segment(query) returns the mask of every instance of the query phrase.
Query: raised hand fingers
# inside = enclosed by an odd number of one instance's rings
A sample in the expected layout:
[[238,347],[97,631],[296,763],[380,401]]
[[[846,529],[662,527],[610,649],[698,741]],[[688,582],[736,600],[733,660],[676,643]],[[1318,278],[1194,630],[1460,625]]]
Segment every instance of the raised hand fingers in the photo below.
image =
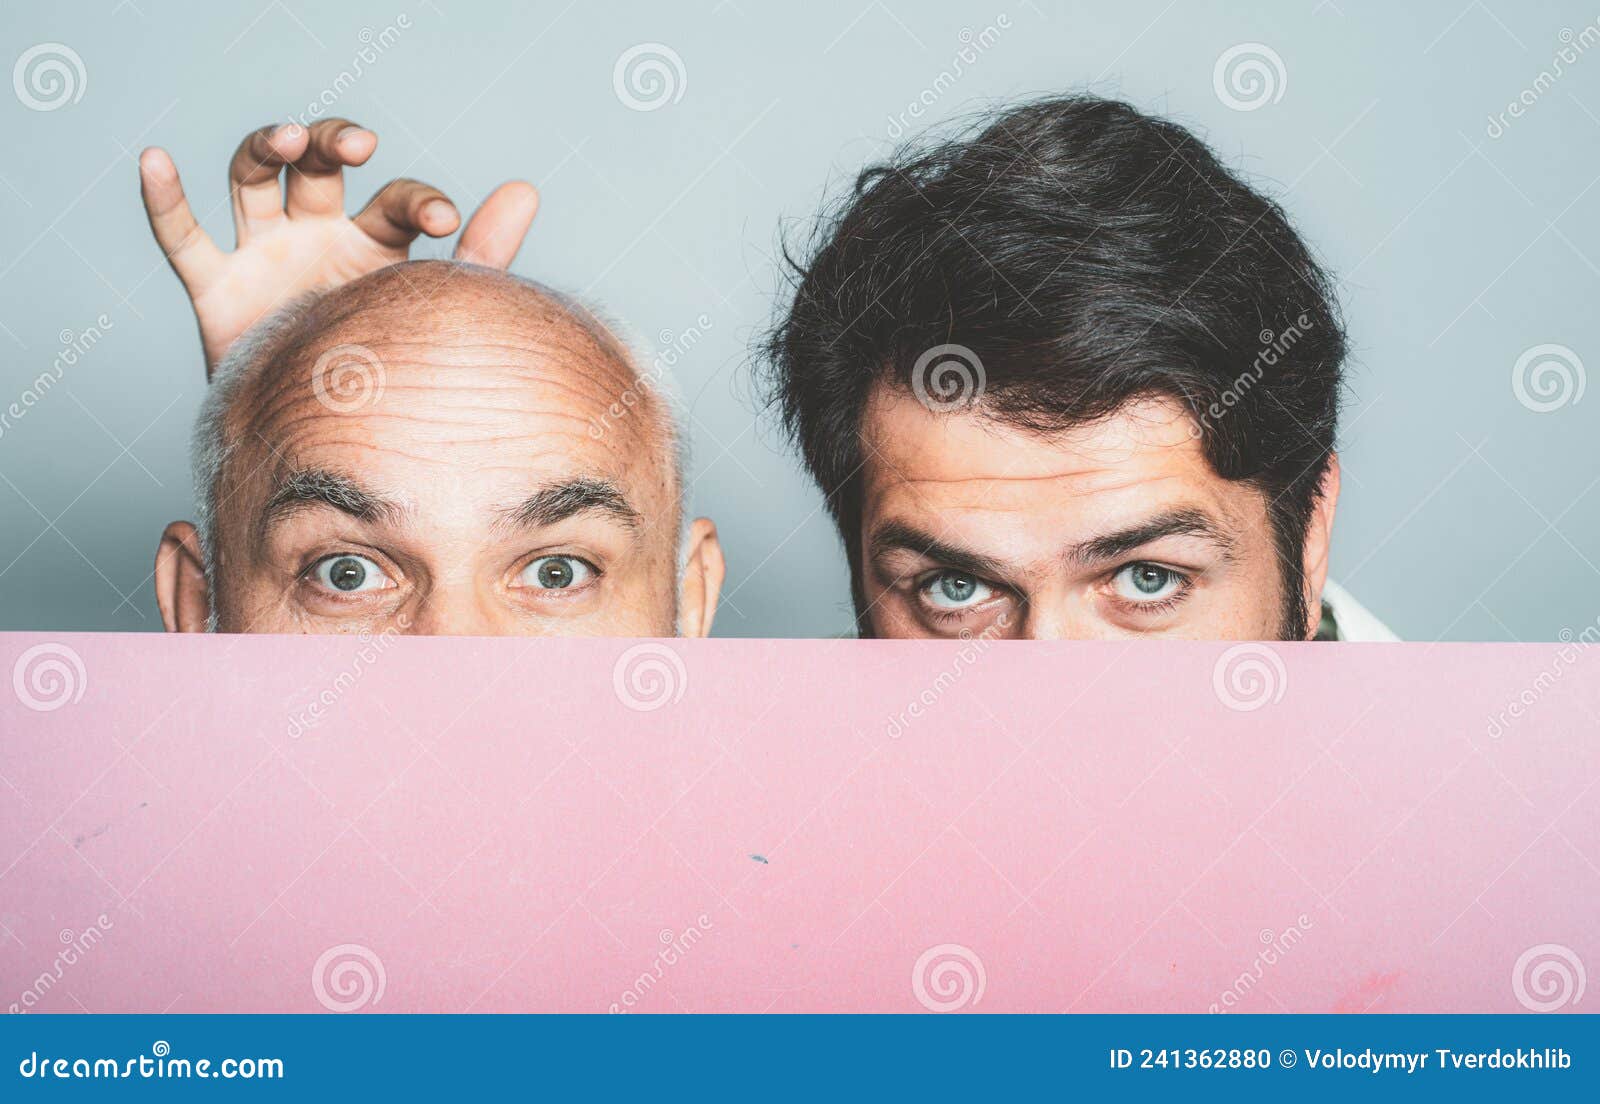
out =
[[284,165],[299,159],[305,152],[308,142],[307,129],[294,124],[261,128],[248,135],[237,149],[230,166],[230,183],[238,244],[243,245],[250,235],[268,227],[285,216],[279,183],[279,175]]
[[528,182],[512,181],[503,184],[487,197],[468,222],[456,247],[455,256],[458,260],[504,269],[509,266],[522,244],[538,207],[539,194]]
[[223,259],[222,252],[198,225],[185,195],[174,163],[166,151],[157,148],[143,150],[139,162],[142,198],[154,236],[181,280],[193,296],[204,290]]
[[299,216],[330,217],[343,214],[344,193],[343,168],[363,164],[372,156],[377,144],[377,135],[340,117],[311,124],[305,153],[288,167],[286,210],[291,218]]
[[403,251],[419,233],[440,237],[453,232],[460,223],[460,217],[452,203],[437,189],[417,181],[398,178],[381,189],[354,220],[355,224],[379,244],[390,249]]

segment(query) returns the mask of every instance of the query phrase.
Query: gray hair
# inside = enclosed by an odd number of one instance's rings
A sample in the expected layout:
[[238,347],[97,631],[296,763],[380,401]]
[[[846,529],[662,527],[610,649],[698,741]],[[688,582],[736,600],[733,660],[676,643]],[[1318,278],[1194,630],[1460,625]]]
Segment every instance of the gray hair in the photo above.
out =
[[196,499],[196,525],[203,553],[208,586],[214,577],[217,521],[221,504],[219,500],[221,476],[238,443],[229,432],[229,414],[238,398],[257,377],[288,338],[299,329],[321,296],[315,292],[301,295],[258,322],[232,343],[215,369],[197,415],[191,439],[190,457],[193,488]]
[[[230,346],[212,376],[196,419],[191,440],[191,466],[198,532],[209,589],[215,577],[222,474],[238,445],[237,435],[230,431],[230,416],[240,397],[303,328],[314,308],[335,290],[302,294],[256,323]],[[646,363],[638,353],[644,347],[631,339],[628,329],[577,297],[521,276],[458,262],[423,262],[442,264],[508,279],[555,304],[603,348],[634,369],[635,382],[627,392],[639,388],[662,403],[674,470],[680,528],[677,540],[680,559],[686,550],[688,443],[683,427],[684,406],[674,373],[658,356]],[[632,405],[625,394],[609,407],[623,417]],[[212,629],[216,628],[215,592],[212,588]]]

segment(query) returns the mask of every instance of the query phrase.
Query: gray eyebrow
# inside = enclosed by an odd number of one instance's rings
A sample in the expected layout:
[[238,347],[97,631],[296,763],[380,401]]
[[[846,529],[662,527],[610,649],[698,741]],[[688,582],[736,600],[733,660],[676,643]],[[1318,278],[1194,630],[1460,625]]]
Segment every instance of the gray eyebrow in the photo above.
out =
[[280,473],[276,478],[277,485],[262,511],[262,528],[305,507],[328,506],[360,521],[391,520],[405,512],[400,506],[364,488],[350,477],[330,470],[291,468]]
[[503,515],[503,523],[518,528],[539,528],[553,525],[583,513],[595,512],[610,516],[631,529],[637,529],[644,521],[639,511],[630,504],[621,490],[609,480],[589,478],[576,478],[543,487],[520,504]]

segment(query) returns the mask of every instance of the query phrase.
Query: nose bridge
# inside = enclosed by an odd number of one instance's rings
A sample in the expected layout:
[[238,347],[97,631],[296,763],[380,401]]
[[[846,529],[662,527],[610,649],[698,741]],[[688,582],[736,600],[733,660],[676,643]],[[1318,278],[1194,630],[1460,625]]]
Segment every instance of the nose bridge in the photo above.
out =
[[1066,589],[1052,586],[1043,589],[1029,596],[1023,624],[1023,635],[1025,639],[1048,640],[1077,639],[1091,635],[1079,621],[1083,612],[1071,601]]
[[1057,603],[1031,606],[1024,625],[1024,639],[1047,640],[1072,639],[1072,635],[1065,612]]
[[437,579],[419,593],[407,612],[409,623],[406,631],[415,635],[493,635],[497,632],[491,603],[481,594],[470,574],[459,577],[446,577]]

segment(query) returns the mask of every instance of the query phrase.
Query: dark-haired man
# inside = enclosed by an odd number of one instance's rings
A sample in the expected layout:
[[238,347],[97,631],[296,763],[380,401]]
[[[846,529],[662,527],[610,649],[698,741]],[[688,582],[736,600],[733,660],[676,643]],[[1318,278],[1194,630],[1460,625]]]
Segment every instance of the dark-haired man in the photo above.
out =
[[859,632],[873,636],[1166,637],[1280,639],[1340,635],[1324,612],[1329,539],[1340,485],[1334,435],[1346,342],[1328,279],[1277,206],[1239,180],[1191,132],[1115,101],[1067,96],[1028,104],[995,117],[975,135],[867,170],[797,274],[794,302],[767,342],[775,400],[827,502],[847,547]]

